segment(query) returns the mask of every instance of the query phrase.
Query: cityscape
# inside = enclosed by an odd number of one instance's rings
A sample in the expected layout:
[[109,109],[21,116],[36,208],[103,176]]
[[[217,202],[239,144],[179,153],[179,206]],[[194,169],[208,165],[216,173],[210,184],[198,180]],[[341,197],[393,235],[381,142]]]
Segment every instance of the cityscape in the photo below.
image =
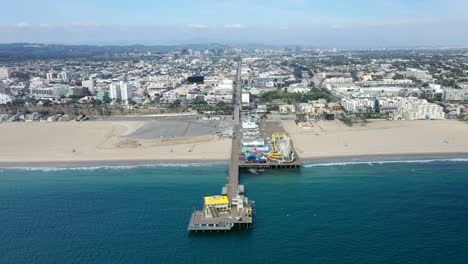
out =
[[235,1],[133,1],[47,0],[40,2],[24,0],[3,3],[0,21],[0,213],[1,232],[0,263],[362,263],[468,263],[468,44],[466,10],[468,6],[465,0],[315,1],[311,0]]
[[[316,120],[336,119],[346,122],[358,122],[368,119],[404,120],[445,119],[465,120],[468,98],[467,51],[453,49],[425,50],[335,50],[308,49],[299,47],[276,49],[252,49],[230,48],[200,49],[183,48],[151,53],[151,48],[140,47],[137,51],[125,51],[86,58],[4,60],[0,73],[0,87],[2,111],[1,121],[27,120],[32,121],[48,120],[51,116],[44,114],[48,108],[61,109],[67,113],[80,111],[84,113],[94,109],[99,111],[98,116],[111,116],[117,113],[168,113],[229,114],[233,108],[228,106],[232,101],[234,79],[236,72],[236,59],[242,54],[241,76],[243,85],[242,105],[253,113],[261,115],[268,113],[284,115],[296,115],[296,119],[303,125]],[[37,113],[13,112],[18,107],[21,111],[28,107],[39,107]],[[70,119],[77,117],[72,114],[66,116]],[[32,45],[25,44],[22,49]]]

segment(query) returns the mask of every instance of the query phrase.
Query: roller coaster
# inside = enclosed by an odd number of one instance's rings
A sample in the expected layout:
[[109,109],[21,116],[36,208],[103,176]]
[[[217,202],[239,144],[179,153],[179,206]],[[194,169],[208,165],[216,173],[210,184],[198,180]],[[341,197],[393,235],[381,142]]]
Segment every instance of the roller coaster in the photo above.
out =
[[289,137],[284,134],[280,133],[276,133],[272,135],[272,139],[273,151],[271,151],[268,155],[268,159],[272,161],[286,163],[291,163],[295,161],[295,157],[294,152],[291,147]]

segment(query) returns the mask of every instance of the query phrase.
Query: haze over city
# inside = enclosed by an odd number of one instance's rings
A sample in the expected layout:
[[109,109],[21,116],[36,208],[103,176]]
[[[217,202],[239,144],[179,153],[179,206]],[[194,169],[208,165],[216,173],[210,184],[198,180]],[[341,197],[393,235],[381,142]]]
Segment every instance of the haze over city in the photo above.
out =
[[468,37],[466,11],[468,7],[468,0],[450,0],[446,1],[434,0],[426,1],[380,0],[346,1],[342,0],[320,1],[313,0],[253,1],[216,1],[212,0],[178,1],[154,1],[146,0],[129,2],[121,0],[113,1],[107,0],[97,1],[19,0],[2,3],[2,15],[0,19],[0,43],[26,42],[68,44],[116,44],[121,45],[134,44],[157,45],[207,43],[281,45],[302,45],[312,47],[363,48],[404,47],[466,47]]
[[0,6],[0,254],[0,264],[84,263],[95,264],[162,263],[282,263],[402,263],[468,263],[468,24],[468,0],[137,0],[3,0]]

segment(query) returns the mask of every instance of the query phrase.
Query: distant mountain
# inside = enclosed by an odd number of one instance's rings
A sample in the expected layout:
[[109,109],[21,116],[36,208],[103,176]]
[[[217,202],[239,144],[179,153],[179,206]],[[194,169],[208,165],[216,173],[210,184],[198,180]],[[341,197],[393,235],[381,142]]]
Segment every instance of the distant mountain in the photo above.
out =
[[165,52],[172,50],[183,49],[204,50],[218,48],[229,48],[229,46],[221,44],[192,44],[167,46],[159,45],[154,46],[136,45],[127,45],[123,46],[117,45],[71,45],[51,44],[29,43],[12,43],[10,44],[0,44],[0,60],[29,59],[55,59],[78,58],[87,58],[115,54],[120,54],[140,52],[154,52],[158,53]]

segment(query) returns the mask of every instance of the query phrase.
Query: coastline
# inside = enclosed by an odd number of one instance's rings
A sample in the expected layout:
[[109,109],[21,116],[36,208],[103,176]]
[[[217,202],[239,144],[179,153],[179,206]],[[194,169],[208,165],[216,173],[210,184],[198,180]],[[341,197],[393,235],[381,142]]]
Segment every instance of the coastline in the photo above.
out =
[[302,165],[332,164],[337,163],[368,163],[391,162],[411,162],[426,161],[465,160],[468,162],[468,152],[458,153],[424,153],[402,154],[387,154],[371,155],[339,156],[334,156],[319,158],[314,158],[302,159]]
[[203,159],[141,159],[130,159],[128,160],[102,160],[86,161],[80,160],[58,161],[43,161],[25,162],[21,161],[17,162],[0,162],[0,168],[12,168],[16,167],[31,168],[51,167],[58,168],[67,168],[90,167],[115,167],[138,166],[179,166],[196,165],[219,164],[228,164],[230,159],[215,159],[211,160]]
[[[185,161],[190,162],[197,162],[201,160],[224,161],[230,159],[231,140],[213,135],[198,135],[187,138],[178,138],[168,136],[190,125],[183,124],[168,130],[163,138],[156,134],[153,123],[144,123],[150,126],[149,130],[139,122],[97,122],[84,123],[73,122],[55,123],[6,123],[0,126],[0,164],[68,164],[78,164],[83,163],[88,164],[103,163],[118,164],[122,163],[175,162]],[[138,137],[132,136],[139,131],[146,132]]]
[[[203,129],[175,121],[168,123],[120,122],[97,122],[86,123],[69,122],[65,123],[6,123],[0,127],[0,168],[61,168],[96,167],[161,166],[187,166],[192,165],[229,164],[232,140],[211,135],[206,131],[204,136],[198,134]],[[291,122],[282,122],[290,136],[303,165],[346,162],[370,162],[420,160],[468,159],[468,125],[447,120],[430,122],[422,121],[374,121],[363,127],[347,127],[337,122],[318,122],[309,130],[302,130]],[[191,130],[190,137],[180,139],[173,135],[184,128],[186,132]],[[160,138],[161,133],[165,135],[164,139]]]
[[[201,159],[181,159],[177,160],[171,159],[166,160],[122,160],[100,161],[65,161],[29,162],[0,162],[0,169],[38,169],[45,168],[68,169],[93,168],[111,168],[154,167],[174,167],[197,166],[207,166],[211,165],[220,166],[228,166],[230,160],[226,159],[213,160]],[[302,166],[306,167],[312,165],[334,165],[343,164],[376,163],[423,162],[436,161],[468,161],[468,152],[464,153],[422,153],[408,154],[374,155],[338,156],[318,158],[311,158],[301,159]]]

